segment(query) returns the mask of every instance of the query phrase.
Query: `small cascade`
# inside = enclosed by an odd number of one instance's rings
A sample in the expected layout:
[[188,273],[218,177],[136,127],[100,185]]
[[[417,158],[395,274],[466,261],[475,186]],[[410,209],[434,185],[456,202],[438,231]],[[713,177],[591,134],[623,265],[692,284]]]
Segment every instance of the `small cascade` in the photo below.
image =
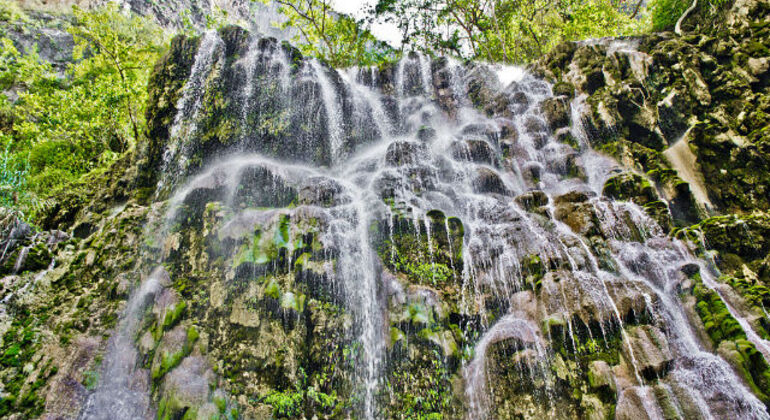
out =
[[716,293],[724,303],[729,313],[739,324],[747,336],[747,339],[756,346],[757,350],[763,355],[766,360],[770,360],[770,340],[762,338],[758,335],[747,319],[738,312],[720,290],[719,286],[708,268],[701,262],[696,262],[701,264],[701,278],[705,286]]
[[159,191],[163,189],[167,183],[173,182],[173,178],[177,176],[180,168],[186,164],[186,149],[191,142],[186,138],[190,133],[195,133],[196,124],[206,86],[207,79],[216,63],[222,59],[224,44],[216,31],[210,29],[201,38],[200,43],[190,75],[184,86],[184,91],[176,106],[177,112],[169,131],[169,138],[175,140],[169,143],[173,146],[167,148],[163,156],[162,175],[158,188]]
[[340,71],[339,74],[346,85],[350,89],[354,106],[354,115],[357,119],[357,123],[364,124],[369,124],[373,123],[377,131],[376,136],[377,139],[386,138],[393,132],[392,125],[389,118],[384,109],[379,96],[372,91],[369,87],[360,84],[356,79],[356,69],[352,68],[345,71]]
[[548,357],[546,353],[545,346],[538,334],[538,330],[533,326],[531,322],[512,315],[506,315],[485,333],[475,346],[473,359],[465,368],[466,385],[465,390],[469,403],[468,418],[486,418],[489,403],[488,399],[489,393],[487,388],[495,384],[489,384],[486,374],[487,351],[491,344],[509,340],[515,342],[519,348],[524,349],[523,354],[531,350],[532,354],[524,354],[517,355],[525,361],[518,361],[527,370],[526,374],[541,374],[547,367]]
[[433,86],[431,66],[430,62],[430,58],[423,54],[419,54],[418,58],[420,66],[420,74],[422,81],[422,87],[423,93],[427,98],[431,98],[433,95]]
[[179,136],[180,132],[183,128],[187,128],[187,132],[192,132],[196,129],[194,125],[185,127],[185,123],[193,124],[200,110],[201,104],[201,98],[204,93],[206,80],[215,62],[221,58],[222,49],[224,45],[217,31],[209,30],[202,37],[200,43],[190,75],[185,86],[184,92],[177,105],[177,113],[172,124],[170,132],[171,138],[175,138]]
[[[290,66],[285,52],[281,46],[274,42],[265,42],[264,38],[255,37],[251,40],[248,52],[243,60],[243,70],[245,78],[242,90],[241,109],[242,136],[247,137],[250,131],[248,125],[255,104],[260,111],[260,102],[266,100],[260,96],[264,95],[266,90],[270,90],[265,84],[266,75],[277,81],[280,91],[273,94],[270,99],[280,102],[290,97],[291,90],[290,81]],[[284,106],[289,105],[283,102]]]
[[343,138],[342,117],[336,95],[336,90],[327,76],[324,69],[317,60],[313,60],[311,63],[320,87],[325,111],[327,118],[327,128],[329,132],[330,150],[333,159],[338,157],[342,146]]
[[102,365],[98,384],[94,393],[90,395],[80,416],[81,420],[134,419],[154,417],[154,411],[150,397],[150,371],[138,367],[138,355],[134,342],[144,311],[164,285],[168,283],[168,273],[160,266],[152,272],[132,294],[121,317],[117,330],[109,340]]

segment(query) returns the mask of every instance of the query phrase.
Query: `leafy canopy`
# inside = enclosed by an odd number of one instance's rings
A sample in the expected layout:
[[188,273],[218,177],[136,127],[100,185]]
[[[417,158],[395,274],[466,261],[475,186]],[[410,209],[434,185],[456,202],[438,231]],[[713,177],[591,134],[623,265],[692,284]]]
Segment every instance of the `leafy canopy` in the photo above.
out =
[[642,31],[646,24],[643,0],[379,0],[371,13],[374,18],[395,24],[401,32],[403,45],[430,53],[451,54],[467,59],[476,59],[519,64],[538,58],[556,45],[565,41],[607,36],[626,35]]
[[[20,52],[9,38],[0,37],[0,89],[17,93],[14,99],[0,94],[0,148],[5,154],[0,157],[0,204],[18,206],[32,213],[53,192],[93,170],[106,167],[121,154],[131,149],[144,130],[144,112],[147,93],[146,87],[151,69],[166,42],[163,32],[148,19],[122,13],[116,4],[110,3],[104,7],[88,11],[73,7],[73,22],[67,30],[74,39],[73,60],[62,72],[40,59],[35,49]],[[8,19],[23,19],[10,13],[4,13]]]
[[393,50],[384,43],[376,39],[361,21],[357,21],[349,16],[335,12],[332,8],[330,0],[275,0],[279,11],[287,19],[278,25],[283,29],[294,28],[300,33],[293,40],[303,54],[319,57],[333,67],[345,67],[357,65],[374,65],[393,60],[397,57]]

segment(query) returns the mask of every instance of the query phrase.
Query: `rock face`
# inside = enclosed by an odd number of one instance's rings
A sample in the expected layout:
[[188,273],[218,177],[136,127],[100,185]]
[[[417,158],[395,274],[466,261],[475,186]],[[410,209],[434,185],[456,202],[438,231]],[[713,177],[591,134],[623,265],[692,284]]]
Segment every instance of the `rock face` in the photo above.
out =
[[763,1],[738,2],[724,14],[728,17],[716,25],[706,25],[698,32],[679,37],[666,33],[621,40],[564,44],[532,67],[534,71],[552,80],[558,86],[575,86],[578,96],[585,95],[587,130],[595,147],[614,156],[627,165],[645,173],[654,181],[667,200],[690,202],[671,216],[685,224],[694,222],[697,213],[686,208],[694,204],[687,188],[680,187],[682,174],[661,154],[687,132],[696,161],[694,170],[708,180],[706,187],[711,208],[700,210],[723,212],[746,212],[770,207],[770,181],[767,171],[762,169],[769,156],[763,128],[768,124],[763,106],[769,93],[767,72],[768,38],[766,18],[767,4]]
[[[736,125],[746,98],[727,95],[715,80],[745,74],[755,78],[743,92],[763,104],[762,54],[728,59],[720,49],[743,51],[764,25],[739,23],[769,8],[741,2],[742,20],[735,12],[715,29],[732,35],[652,35],[645,38],[562,45],[532,68],[554,84],[526,75],[504,88],[489,67],[411,54],[389,67],[341,71],[330,69],[285,44],[232,27],[174,40],[153,74],[148,107],[148,140],[101,177],[72,187],[34,228],[10,213],[1,215],[0,356],[1,416],[12,418],[577,418],[768,418],[770,379],[770,325],[760,311],[770,306],[769,224],[761,194],[767,169],[734,173],[744,181],[727,192],[721,178],[709,176],[711,145],[728,132],[727,166],[761,161],[761,134]],[[713,207],[704,209],[663,153],[690,124],[689,143]],[[716,262],[725,274],[716,279],[710,261]]]

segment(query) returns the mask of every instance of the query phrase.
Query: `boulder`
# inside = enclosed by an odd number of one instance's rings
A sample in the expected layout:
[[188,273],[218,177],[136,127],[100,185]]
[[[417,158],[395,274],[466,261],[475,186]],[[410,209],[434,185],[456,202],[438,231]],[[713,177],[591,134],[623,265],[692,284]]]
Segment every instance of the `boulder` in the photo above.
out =
[[497,162],[497,155],[495,151],[487,141],[479,139],[468,139],[465,140],[454,142],[451,147],[452,156],[457,160],[461,160],[487,164],[495,166]]
[[543,212],[542,207],[547,205],[549,200],[547,195],[542,191],[538,190],[534,190],[520,195],[515,198],[516,203],[518,204],[526,210],[530,212]]
[[602,193],[603,195],[617,200],[630,201],[642,206],[646,204],[659,199],[655,190],[651,183],[641,176],[630,172],[624,172],[608,179],[605,183]]
[[615,414],[615,420],[650,420],[662,418],[661,414],[657,412],[650,413],[648,405],[644,401],[650,397],[643,394],[645,391],[637,387],[632,387],[624,390],[618,399]]
[[388,164],[394,166],[414,165],[420,161],[420,156],[424,150],[424,145],[418,143],[402,141],[396,141],[389,146],[386,152],[385,159]]
[[615,393],[616,388],[614,376],[612,369],[604,360],[596,360],[589,364],[588,378],[590,386],[595,389],[600,389],[605,388]]
[[647,325],[637,327],[629,328],[627,336],[627,343],[624,347],[626,360],[631,364],[634,360],[636,364],[635,367],[643,377],[650,381],[664,376],[673,360],[673,356],[669,348],[668,342],[664,333],[656,327]]
[[305,185],[301,187],[298,196],[298,203],[308,205],[316,205],[324,207],[332,207],[349,202],[350,198],[344,194],[342,185],[333,179],[322,177],[311,177],[305,181]]
[[486,193],[507,194],[508,190],[501,178],[496,172],[488,168],[482,168],[477,169],[477,174],[473,181],[474,190],[478,193]]
[[748,69],[751,74],[755,76],[761,76],[765,74],[770,68],[770,57],[764,57],[760,58],[748,58]]
[[566,103],[564,98],[559,97],[555,97],[544,100],[541,105],[541,109],[544,115],[549,128],[553,131],[559,128],[569,125],[569,119],[568,104]]

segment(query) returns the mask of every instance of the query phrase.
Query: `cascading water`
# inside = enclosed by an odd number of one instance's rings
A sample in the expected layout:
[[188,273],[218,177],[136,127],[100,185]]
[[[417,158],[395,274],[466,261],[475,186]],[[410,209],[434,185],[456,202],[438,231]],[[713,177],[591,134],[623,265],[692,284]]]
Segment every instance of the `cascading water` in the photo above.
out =
[[139,287],[128,302],[117,330],[110,339],[103,364],[97,391],[88,397],[81,414],[81,419],[114,419],[151,418],[154,414],[149,393],[150,387],[147,371],[136,367],[138,356],[133,344],[143,312],[168,280],[168,274],[161,268],[157,268]]
[[[162,232],[158,236],[171,277],[204,269],[184,248],[207,243],[205,263],[218,268],[206,304],[218,311],[233,307],[230,323],[246,328],[240,337],[259,337],[266,325],[283,327],[278,344],[287,342],[301,325],[307,337],[324,321],[311,314],[323,304],[340,314],[338,346],[350,368],[349,376],[332,370],[333,386],[349,382],[350,416],[370,419],[397,416],[390,407],[399,404],[397,388],[407,382],[397,369],[419,359],[408,351],[411,339],[434,346],[430,357],[444,370],[453,369],[462,387],[460,408],[442,407],[456,417],[497,418],[512,380],[532,388],[526,404],[544,404],[543,414],[568,417],[571,412],[560,412],[565,380],[557,364],[602,366],[603,360],[584,358],[587,353],[612,353],[613,390],[619,409],[643,409],[652,419],[672,410],[681,416],[769,418],[766,409],[725,360],[704,348],[682,303],[683,267],[695,264],[706,288],[716,287],[705,265],[694,258],[683,244],[670,239],[639,206],[598,196],[609,176],[621,170],[613,161],[591,150],[580,120],[580,97],[572,102],[572,126],[561,130],[578,140],[572,145],[553,133],[543,105],[554,99],[549,85],[518,69],[499,69],[411,55],[389,70],[358,69],[332,70],[313,60],[295,60],[290,69],[283,49],[252,39],[238,70],[246,84],[238,86],[234,108],[241,127],[238,141],[194,158],[201,170],[179,171],[179,177],[166,177],[162,187],[172,189]],[[196,125],[211,68],[224,59],[222,42],[215,33],[207,33],[202,39],[172,127],[164,168],[183,168],[197,149],[177,150],[198,134]],[[105,360],[105,380],[90,400],[83,418],[97,418],[110,407],[133,404],[126,382],[133,373],[126,362],[113,359],[127,348],[142,316],[142,303],[158,290],[146,282],[131,300]],[[274,108],[264,107],[265,79],[277,79],[284,96]],[[751,342],[767,356],[767,344],[732,310]],[[216,326],[208,339],[210,349],[228,339]],[[256,391],[281,385],[260,378]],[[245,379],[258,369],[246,360]],[[293,376],[324,363],[291,370]],[[268,133],[263,129],[268,122],[281,127]],[[219,366],[221,376],[234,376]],[[319,345],[308,337],[307,348]],[[313,393],[324,385],[312,383]]]

